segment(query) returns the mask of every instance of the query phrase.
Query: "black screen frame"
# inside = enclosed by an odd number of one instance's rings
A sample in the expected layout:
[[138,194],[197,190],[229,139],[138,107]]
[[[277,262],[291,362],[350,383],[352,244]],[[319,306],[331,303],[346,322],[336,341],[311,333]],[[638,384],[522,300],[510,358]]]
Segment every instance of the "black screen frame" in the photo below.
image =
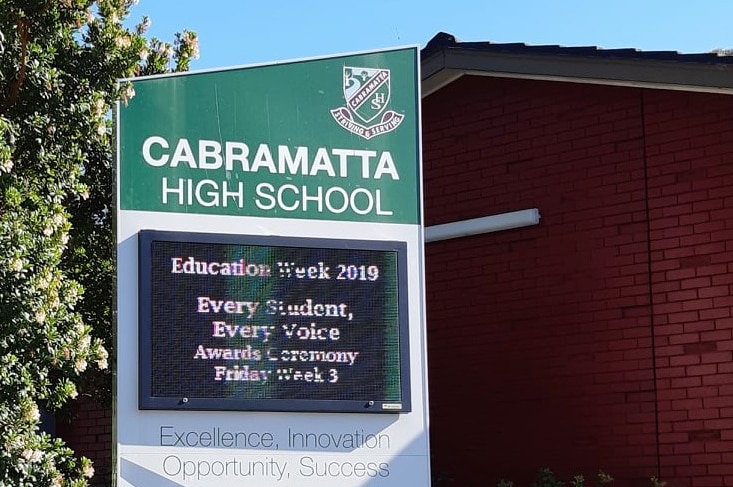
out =
[[[138,234],[138,406],[141,410],[257,411],[290,412],[388,413],[407,413],[411,411],[408,278],[407,265],[407,246],[405,242],[275,236],[185,232],[153,230],[141,230]],[[153,309],[152,246],[155,241],[201,243],[274,247],[298,247],[316,249],[352,249],[397,252],[397,300],[399,325],[398,366],[400,377],[400,402],[388,401],[377,398],[368,401],[337,399],[306,399],[276,398],[260,399],[205,397],[185,397],[153,396],[153,344],[152,335]]]

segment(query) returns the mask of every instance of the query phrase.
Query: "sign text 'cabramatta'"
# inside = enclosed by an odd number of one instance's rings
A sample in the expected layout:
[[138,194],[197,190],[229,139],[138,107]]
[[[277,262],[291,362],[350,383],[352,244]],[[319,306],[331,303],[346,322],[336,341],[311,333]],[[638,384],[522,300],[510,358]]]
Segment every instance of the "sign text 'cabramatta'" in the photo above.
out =
[[185,168],[207,171],[204,179],[161,177],[160,201],[163,205],[174,206],[233,207],[244,208],[246,204],[245,192],[254,191],[253,204],[261,211],[273,210],[289,212],[326,212],[337,214],[351,211],[359,215],[370,214],[388,216],[393,214],[392,210],[383,206],[381,191],[358,186],[350,189],[338,185],[304,184],[289,183],[278,185],[263,181],[256,184],[254,188],[246,188],[243,180],[230,177],[232,173],[255,173],[304,178],[312,177],[354,181],[362,180],[397,181],[400,177],[391,153],[387,151],[319,147],[314,150],[304,146],[291,147],[284,145],[272,146],[262,143],[253,147],[241,141],[189,140],[185,138],[170,141],[162,136],[149,136],[142,144],[142,158],[147,165],[158,168]]

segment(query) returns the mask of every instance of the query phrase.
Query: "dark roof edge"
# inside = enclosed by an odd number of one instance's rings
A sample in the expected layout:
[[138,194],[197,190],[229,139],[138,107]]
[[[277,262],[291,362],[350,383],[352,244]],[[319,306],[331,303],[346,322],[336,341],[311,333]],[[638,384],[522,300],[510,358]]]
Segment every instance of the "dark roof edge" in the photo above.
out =
[[683,54],[667,52],[646,52],[627,49],[604,50],[593,47],[571,48],[556,46],[527,46],[523,44],[495,44],[484,42],[459,43],[451,34],[439,33],[421,51],[422,89],[424,97],[466,74],[477,75],[642,87],[662,89],[727,93],[733,94],[733,57],[719,57],[714,54]]

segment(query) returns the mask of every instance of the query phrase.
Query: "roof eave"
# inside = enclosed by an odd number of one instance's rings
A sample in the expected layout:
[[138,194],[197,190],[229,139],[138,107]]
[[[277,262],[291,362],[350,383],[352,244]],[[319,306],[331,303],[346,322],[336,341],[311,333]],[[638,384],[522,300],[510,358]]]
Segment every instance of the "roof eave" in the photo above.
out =
[[480,50],[452,47],[434,50],[421,60],[422,85],[422,96],[426,97],[464,75],[470,75],[545,80],[568,82],[640,87],[646,88],[733,94],[733,64],[719,64],[619,59],[605,58],[601,59],[577,56],[559,55],[540,55],[485,52]]

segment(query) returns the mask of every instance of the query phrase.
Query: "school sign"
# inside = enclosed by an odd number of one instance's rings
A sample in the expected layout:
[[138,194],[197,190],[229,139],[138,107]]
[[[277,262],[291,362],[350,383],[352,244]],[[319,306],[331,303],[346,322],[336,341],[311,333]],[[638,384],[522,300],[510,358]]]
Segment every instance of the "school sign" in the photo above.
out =
[[135,96],[122,113],[126,122],[121,129],[120,203],[123,210],[135,210],[370,222],[413,223],[419,222],[418,163],[419,158],[415,55],[412,51],[387,52],[182,76],[163,77],[134,82]]
[[257,485],[262,486],[429,486],[429,468],[424,300],[418,50],[411,47],[266,65],[131,79],[136,96],[117,110],[118,358],[116,400],[117,486]]

